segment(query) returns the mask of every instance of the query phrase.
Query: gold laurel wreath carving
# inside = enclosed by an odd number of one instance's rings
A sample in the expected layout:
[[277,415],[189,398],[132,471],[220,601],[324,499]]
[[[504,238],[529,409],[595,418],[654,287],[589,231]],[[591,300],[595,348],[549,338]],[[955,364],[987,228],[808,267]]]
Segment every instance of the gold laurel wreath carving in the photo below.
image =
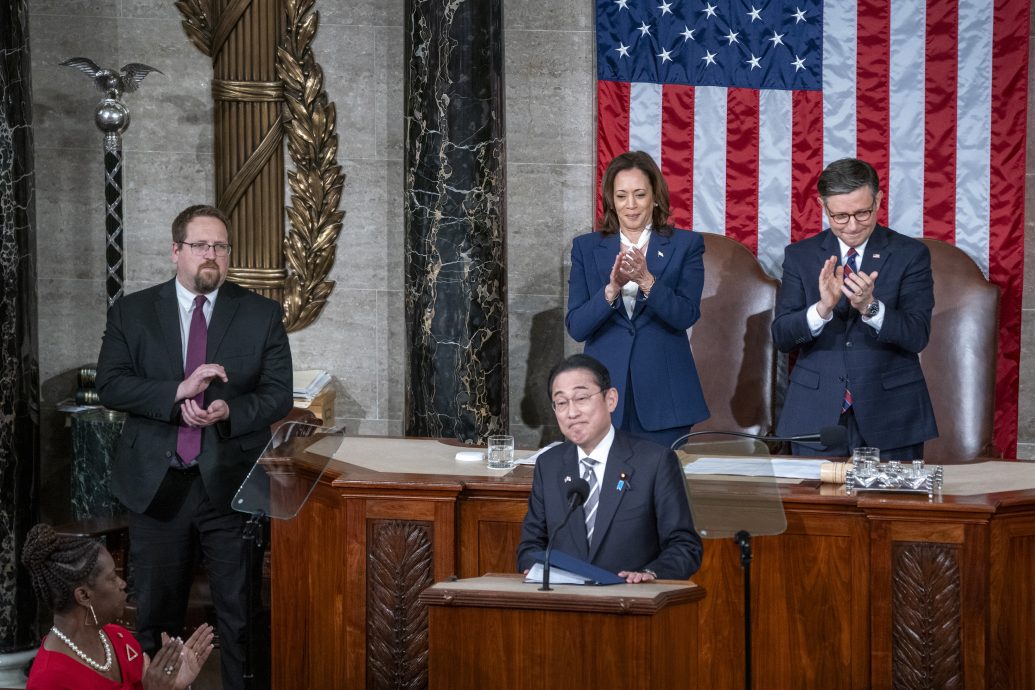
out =
[[324,90],[322,72],[313,55],[311,45],[319,24],[319,14],[313,11],[314,0],[284,0],[284,10],[287,16],[287,26],[282,44],[277,51],[277,73],[284,85],[288,147],[295,169],[287,174],[292,193],[291,204],[286,209],[292,230],[285,239],[285,257],[290,270],[284,285],[285,324],[289,331],[304,328],[318,317],[334,285],[333,281],[326,280],[334,261],[337,240],[345,213],[339,209],[345,178],[337,159],[336,109]]
[[[335,284],[327,278],[334,261],[337,241],[345,214],[339,209],[345,177],[337,160],[336,108],[324,89],[322,71],[313,54],[311,46],[319,24],[319,13],[313,10],[315,0],[283,0],[286,25],[276,57],[277,76],[281,79],[284,114],[234,178],[234,193],[227,198],[236,203],[247,184],[280,142],[281,121],[286,128],[289,152],[295,169],[286,174],[292,191],[291,204],[285,209],[290,225],[283,247],[288,270],[283,287],[284,324],[288,331],[301,330],[318,318]],[[210,0],[177,0],[175,5],[184,17],[182,25],[189,39],[205,55],[213,58],[251,0],[233,0],[218,17],[212,18]],[[281,96],[278,90],[266,83],[224,82],[213,80],[213,97],[240,100],[268,100]],[[238,273],[250,270],[243,266]]]
[[184,30],[191,42],[206,56],[212,57],[212,30],[207,12],[208,0],[178,0],[174,4],[185,18],[182,24]]

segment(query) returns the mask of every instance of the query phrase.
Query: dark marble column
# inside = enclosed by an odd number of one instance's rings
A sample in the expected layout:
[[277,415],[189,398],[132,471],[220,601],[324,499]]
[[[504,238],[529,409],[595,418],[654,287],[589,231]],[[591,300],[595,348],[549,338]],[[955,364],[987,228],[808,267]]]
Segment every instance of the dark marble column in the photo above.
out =
[[507,429],[508,403],[506,253],[505,246],[502,0],[406,0],[406,132],[405,199],[406,219],[405,296],[408,356],[406,433],[415,436],[442,436],[477,442]]
[[0,652],[10,652],[34,646],[38,640],[34,628],[36,606],[30,584],[19,560],[24,538],[32,520],[36,502],[34,476],[38,467],[39,417],[39,391],[36,314],[36,269],[34,223],[34,194],[30,67],[27,0],[0,3]]

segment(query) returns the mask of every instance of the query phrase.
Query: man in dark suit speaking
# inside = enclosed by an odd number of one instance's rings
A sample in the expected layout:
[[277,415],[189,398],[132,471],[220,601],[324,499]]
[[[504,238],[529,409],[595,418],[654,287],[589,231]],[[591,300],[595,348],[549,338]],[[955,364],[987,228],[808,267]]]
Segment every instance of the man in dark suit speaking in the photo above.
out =
[[938,436],[933,411],[918,355],[928,343],[934,299],[930,255],[926,245],[876,223],[882,198],[876,171],[869,164],[857,159],[843,159],[830,164],[819,177],[819,198],[830,224],[830,229],[787,247],[772,332],[776,346],[783,352],[797,352],[777,432],[781,436],[810,434],[825,426],[840,424],[847,428],[848,446],[823,450],[795,444],[796,455],[846,455],[859,446],[879,447],[883,459],[906,460],[922,457],[924,441]]
[[543,453],[536,463],[533,484],[518,550],[518,568],[525,571],[534,564],[534,553],[545,548],[548,540],[567,513],[566,486],[573,478],[584,477],[591,488],[585,503],[554,538],[554,549],[618,574],[631,583],[661,579],[686,579],[699,568],[703,546],[693,527],[682,470],[672,450],[613,429],[610,415],[618,403],[618,391],[611,386],[608,371],[597,359],[584,355],[573,355],[554,367],[549,379],[549,388],[558,424],[568,441]]
[[172,259],[177,271],[174,279],[119,299],[110,309],[98,363],[97,388],[103,405],[128,413],[112,469],[112,490],[129,511],[131,585],[136,599],[138,639],[150,653],[160,647],[160,632],[181,635],[197,553],[205,562],[217,617],[224,689],[243,688],[243,645],[247,624],[245,558],[258,558],[254,548],[245,548],[240,535],[246,516],[232,511],[229,501],[270,438],[270,424],[286,415],[292,405],[292,370],[290,350],[279,304],[226,281],[229,260],[228,219],[218,208],[194,205],[180,213],[172,224]]

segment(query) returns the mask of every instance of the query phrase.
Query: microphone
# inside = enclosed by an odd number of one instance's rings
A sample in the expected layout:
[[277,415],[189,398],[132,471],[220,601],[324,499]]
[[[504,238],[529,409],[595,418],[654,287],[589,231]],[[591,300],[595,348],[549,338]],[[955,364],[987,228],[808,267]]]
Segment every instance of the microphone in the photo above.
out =
[[838,425],[821,428],[818,434],[812,434],[795,436],[790,438],[791,442],[806,443],[819,442],[824,448],[846,445],[848,439],[847,428]]
[[848,439],[846,427],[838,425],[822,427],[818,433],[785,437],[761,435],[735,431],[709,430],[693,431],[677,439],[671,446],[671,450],[676,450],[691,437],[710,434],[742,437],[769,442],[789,442],[807,444],[819,444],[824,448],[828,448],[846,445]]
[[585,479],[577,478],[568,483],[566,494],[568,509],[563,521],[559,524],[550,537],[545,552],[543,567],[543,581],[539,591],[552,591],[549,585],[550,565],[550,556],[554,540],[559,532],[566,524],[571,516],[578,507],[584,504],[589,494],[589,484]]

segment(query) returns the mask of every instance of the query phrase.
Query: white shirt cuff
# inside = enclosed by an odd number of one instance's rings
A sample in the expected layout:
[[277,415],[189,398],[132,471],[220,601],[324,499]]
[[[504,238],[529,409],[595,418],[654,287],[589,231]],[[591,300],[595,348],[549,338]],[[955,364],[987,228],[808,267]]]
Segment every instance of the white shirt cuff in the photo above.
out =
[[814,337],[819,335],[827,323],[832,320],[833,316],[832,310],[825,319],[820,316],[818,312],[818,302],[811,305],[806,312],[807,323],[811,332]]

